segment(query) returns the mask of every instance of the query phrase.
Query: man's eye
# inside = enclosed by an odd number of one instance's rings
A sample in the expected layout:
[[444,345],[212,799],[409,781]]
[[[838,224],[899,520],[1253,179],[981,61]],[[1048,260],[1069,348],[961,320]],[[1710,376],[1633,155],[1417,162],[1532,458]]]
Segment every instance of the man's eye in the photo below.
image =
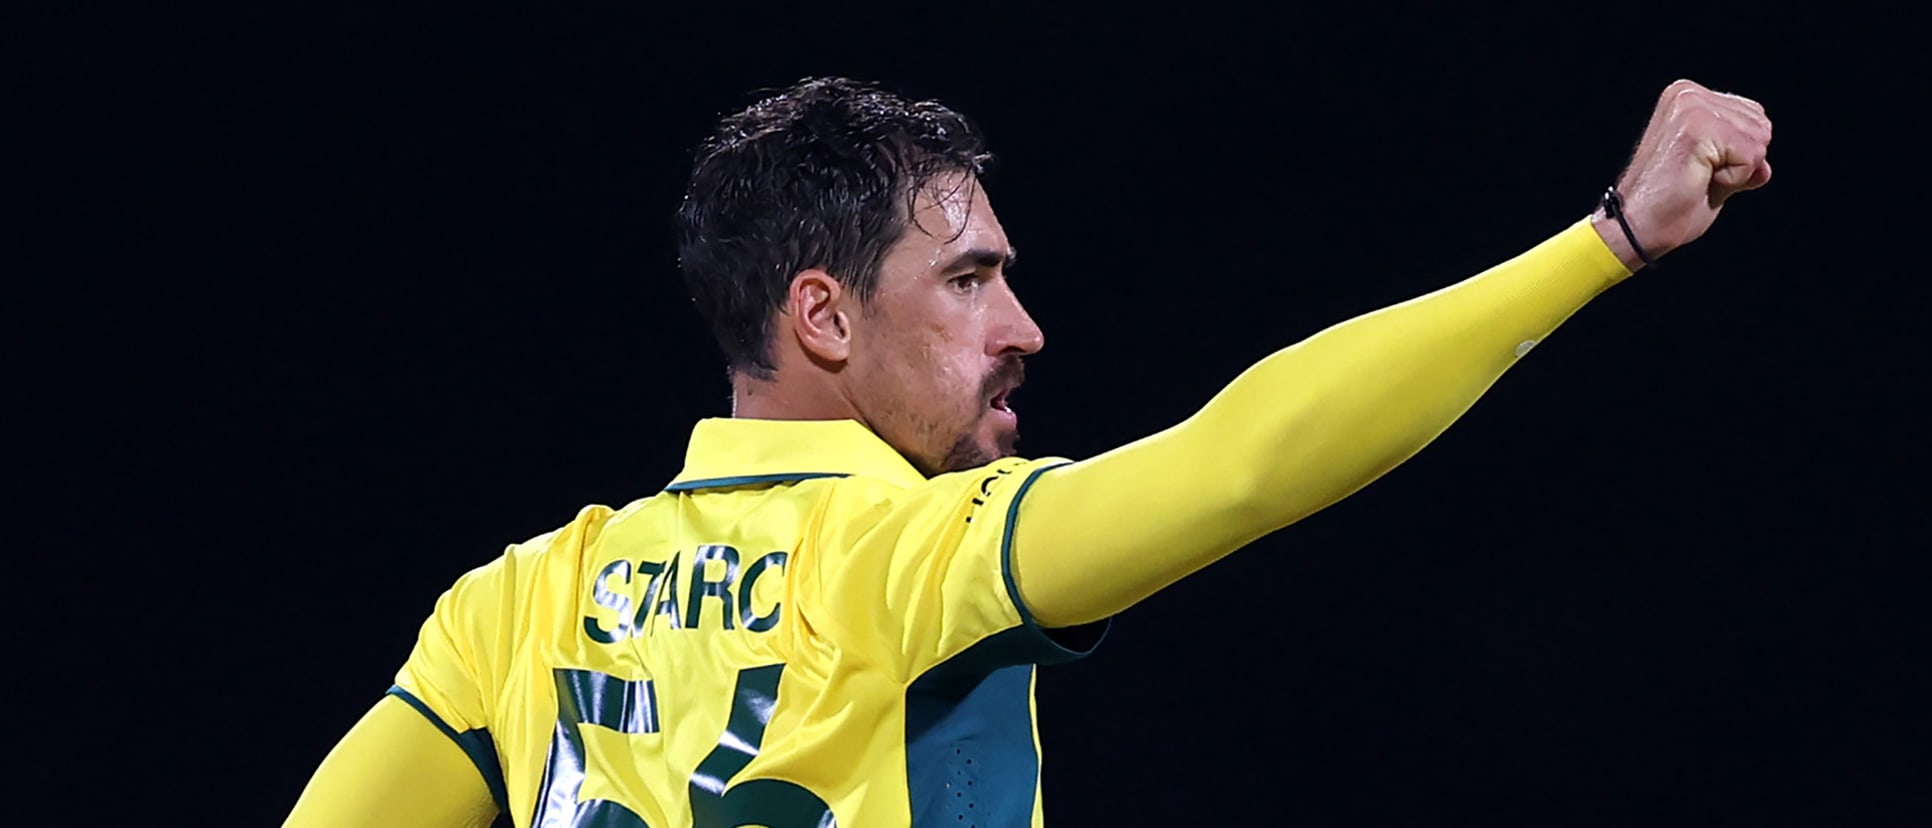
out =
[[980,280],[977,274],[966,274],[949,279],[949,284],[956,290],[965,291],[969,291],[976,288],[979,284]]

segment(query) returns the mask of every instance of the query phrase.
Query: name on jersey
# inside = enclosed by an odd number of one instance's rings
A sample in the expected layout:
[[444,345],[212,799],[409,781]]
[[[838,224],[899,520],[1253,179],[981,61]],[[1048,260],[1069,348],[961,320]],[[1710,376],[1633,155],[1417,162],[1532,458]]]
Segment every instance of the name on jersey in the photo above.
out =
[[752,633],[771,630],[779,620],[780,602],[774,599],[761,609],[756,599],[756,584],[773,569],[779,570],[768,583],[781,585],[788,552],[772,551],[749,561],[733,546],[712,544],[697,547],[687,566],[682,565],[682,549],[667,561],[617,560],[607,565],[592,582],[591,603],[609,612],[584,616],[584,632],[594,641],[609,644],[646,634],[658,627],[669,629],[699,629],[706,626],[724,630],[743,629]]

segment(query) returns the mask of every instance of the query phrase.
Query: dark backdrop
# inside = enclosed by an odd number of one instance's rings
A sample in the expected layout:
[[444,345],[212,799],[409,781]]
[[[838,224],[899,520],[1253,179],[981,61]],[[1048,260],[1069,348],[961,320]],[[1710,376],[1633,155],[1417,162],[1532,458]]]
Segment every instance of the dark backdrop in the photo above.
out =
[[327,749],[388,685],[437,594],[458,574],[594,502],[617,504],[652,493],[676,472],[690,423],[728,411],[722,368],[677,279],[670,226],[693,143],[755,91],[811,74],[851,74],[950,102],[980,121],[1004,162],[989,187],[1024,261],[1015,278],[1050,340],[1022,397],[1028,453],[1085,457],[1177,421],[1253,361],[1339,320],[1434,289],[1523,250],[1581,216],[1619,169],[1662,87],[1680,75],[1762,99],[1778,124],[1773,186],[1736,200],[1709,235],[1575,316],[1429,449],[1379,483],[1125,613],[1100,654],[1040,677],[1046,806],[1055,824],[1651,824],[1669,817],[1727,824],[1921,822],[1932,819],[1917,479],[1918,292],[1924,60],[1877,42],[1900,18],[1845,12],[1829,20],[1734,7],[1575,6],[1535,15],[1439,10],[1013,9],[905,4],[860,15],[634,3],[625,9],[412,13],[311,4],[218,9],[10,8],[0,29],[10,144],[4,223],[13,539],[14,748],[25,809],[275,825]]

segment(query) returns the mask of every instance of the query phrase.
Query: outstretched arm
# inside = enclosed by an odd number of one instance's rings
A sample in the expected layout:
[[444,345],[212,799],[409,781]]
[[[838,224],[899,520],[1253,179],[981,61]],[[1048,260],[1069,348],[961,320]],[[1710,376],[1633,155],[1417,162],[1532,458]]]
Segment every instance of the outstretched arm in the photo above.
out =
[[286,821],[286,828],[347,828],[351,826],[392,825],[419,828],[478,828],[489,825],[498,813],[485,782],[464,751],[421,714],[394,696],[384,696],[349,732],[322,763]]
[[[1174,427],[1101,456],[1041,473],[1025,496],[1013,529],[1012,565],[1020,595],[1035,617],[1047,627],[1085,623],[1112,615],[1267,533],[1289,525],[1361,488],[1419,451],[1460,417],[1514,362],[1594,297],[1642,265],[1619,224],[1599,214],[1573,226],[1521,256],[1440,291],[1345,322],[1266,358],[1236,379],[1194,416]],[[1768,183],[1770,123],[1757,103],[1681,81],[1667,89],[1619,186],[1633,234],[1653,259],[1702,235],[1730,195]]]

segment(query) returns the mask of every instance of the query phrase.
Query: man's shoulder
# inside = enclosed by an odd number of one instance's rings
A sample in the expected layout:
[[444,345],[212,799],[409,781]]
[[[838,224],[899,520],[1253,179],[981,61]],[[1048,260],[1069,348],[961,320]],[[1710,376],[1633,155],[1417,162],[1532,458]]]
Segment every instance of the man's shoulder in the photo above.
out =
[[605,504],[594,503],[581,506],[569,520],[539,533],[507,544],[496,555],[465,573],[460,580],[470,583],[485,581],[524,581],[537,571],[559,565],[572,568],[600,543],[614,528],[635,517],[661,498],[662,494],[653,494],[616,507]]
[[942,473],[910,485],[883,479],[855,476],[828,481],[835,491],[826,511],[827,523],[844,525],[837,528],[862,530],[866,524],[909,513],[928,512],[944,515],[954,515],[983,505],[1002,490],[1026,486],[1039,472],[1072,462],[1062,457],[1013,457],[999,459],[974,467]]
[[1017,476],[1023,479],[1046,469],[1069,463],[1069,459],[1055,456],[1035,457],[1009,456],[971,467],[940,473],[913,485],[901,485],[888,481],[869,478],[847,478],[851,485],[856,485],[863,491],[880,493],[888,497],[907,498],[935,492],[948,492],[986,486],[1005,478]]
[[509,544],[505,550],[505,556],[527,558],[556,554],[582,548],[588,544],[593,544],[620,515],[634,514],[651,498],[644,498],[619,508],[603,504],[588,504],[580,507],[570,520],[526,539]]

